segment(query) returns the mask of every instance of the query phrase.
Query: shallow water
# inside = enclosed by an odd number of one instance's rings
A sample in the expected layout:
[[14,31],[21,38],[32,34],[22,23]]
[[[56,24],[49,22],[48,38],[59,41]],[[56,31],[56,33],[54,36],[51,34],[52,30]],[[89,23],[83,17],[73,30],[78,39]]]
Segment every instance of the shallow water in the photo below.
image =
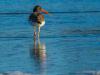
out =
[[[52,16],[46,15],[45,16],[46,20],[46,24],[45,26],[41,28],[41,32],[40,41],[36,40],[38,42],[34,42],[33,37],[33,28],[28,21],[29,14],[0,14],[0,71],[1,75],[6,75],[4,74],[11,75],[99,75],[100,73],[100,66],[99,68],[100,60],[100,51],[99,53],[100,47],[100,25],[99,27],[100,21],[100,14],[99,12],[87,13],[52,13]],[[20,12],[24,13],[31,12],[32,6],[39,3],[40,4],[46,9],[52,12],[59,12],[80,11],[95,11],[99,9],[99,7],[100,1],[98,0],[81,0],[83,1],[78,0],[74,1],[75,0],[61,0],[66,3],[68,4],[63,3],[58,0],[56,4],[55,6],[55,4],[56,0],[50,0],[52,1],[51,5],[49,2],[51,1],[45,1],[47,0],[35,2],[30,0],[12,0],[14,1],[9,0],[3,1],[5,0],[0,0],[0,5],[1,3],[0,9],[0,13],[4,13],[7,12],[9,13]],[[47,3],[49,7],[46,6]],[[72,4],[74,5],[72,7],[71,3]],[[76,4],[73,3],[76,2]],[[88,5],[87,7],[85,6]],[[39,51],[37,52],[34,51]]]

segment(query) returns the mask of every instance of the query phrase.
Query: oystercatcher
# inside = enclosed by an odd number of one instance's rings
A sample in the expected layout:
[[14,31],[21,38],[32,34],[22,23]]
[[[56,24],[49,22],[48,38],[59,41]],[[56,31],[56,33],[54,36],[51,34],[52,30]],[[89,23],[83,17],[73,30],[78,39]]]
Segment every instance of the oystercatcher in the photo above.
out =
[[38,5],[34,7],[33,12],[29,17],[29,19],[31,22],[34,28],[34,36],[35,38],[37,33],[36,32],[36,28],[38,28],[38,39],[40,35],[40,28],[45,25],[45,19],[43,14],[42,13],[42,12],[46,14],[48,14],[48,11],[44,10],[41,6]]

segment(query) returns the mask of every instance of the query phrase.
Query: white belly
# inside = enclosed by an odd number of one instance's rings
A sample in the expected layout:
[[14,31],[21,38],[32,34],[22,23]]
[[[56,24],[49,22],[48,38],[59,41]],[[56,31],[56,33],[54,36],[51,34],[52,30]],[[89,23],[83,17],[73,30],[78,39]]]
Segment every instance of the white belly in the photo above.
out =
[[45,25],[45,21],[43,21],[40,25],[39,23],[40,27],[41,27]]

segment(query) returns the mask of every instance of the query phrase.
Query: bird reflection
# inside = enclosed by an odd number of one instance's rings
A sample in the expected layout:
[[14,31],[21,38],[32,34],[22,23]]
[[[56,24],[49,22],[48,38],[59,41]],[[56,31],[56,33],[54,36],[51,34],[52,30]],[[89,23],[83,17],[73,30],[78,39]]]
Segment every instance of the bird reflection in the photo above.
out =
[[39,69],[40,73],[39,75],[45,75],[46,67],[46,45],[45,44],[40,42],[40,38],[38,38],[38,41],[35,37],[34,35],[34,42],[32,54],[33,54],[35,61],[36,65],[37,64],[39,68],[38,71]]

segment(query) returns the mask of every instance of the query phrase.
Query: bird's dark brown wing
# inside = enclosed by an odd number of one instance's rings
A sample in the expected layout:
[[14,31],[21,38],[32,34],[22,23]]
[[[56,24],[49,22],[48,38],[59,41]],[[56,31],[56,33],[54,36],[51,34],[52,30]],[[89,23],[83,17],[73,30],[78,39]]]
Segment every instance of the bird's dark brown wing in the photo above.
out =
[[40,24],[42,23],[43,20],[44,22],[44,16],[42,14],[38,13],[32,13],[29,17],[29,21],[34,22],[36,22]]
[[33,21],[32,22],[36,21],[36,16],[33,12],[29,17],[29,21]]

